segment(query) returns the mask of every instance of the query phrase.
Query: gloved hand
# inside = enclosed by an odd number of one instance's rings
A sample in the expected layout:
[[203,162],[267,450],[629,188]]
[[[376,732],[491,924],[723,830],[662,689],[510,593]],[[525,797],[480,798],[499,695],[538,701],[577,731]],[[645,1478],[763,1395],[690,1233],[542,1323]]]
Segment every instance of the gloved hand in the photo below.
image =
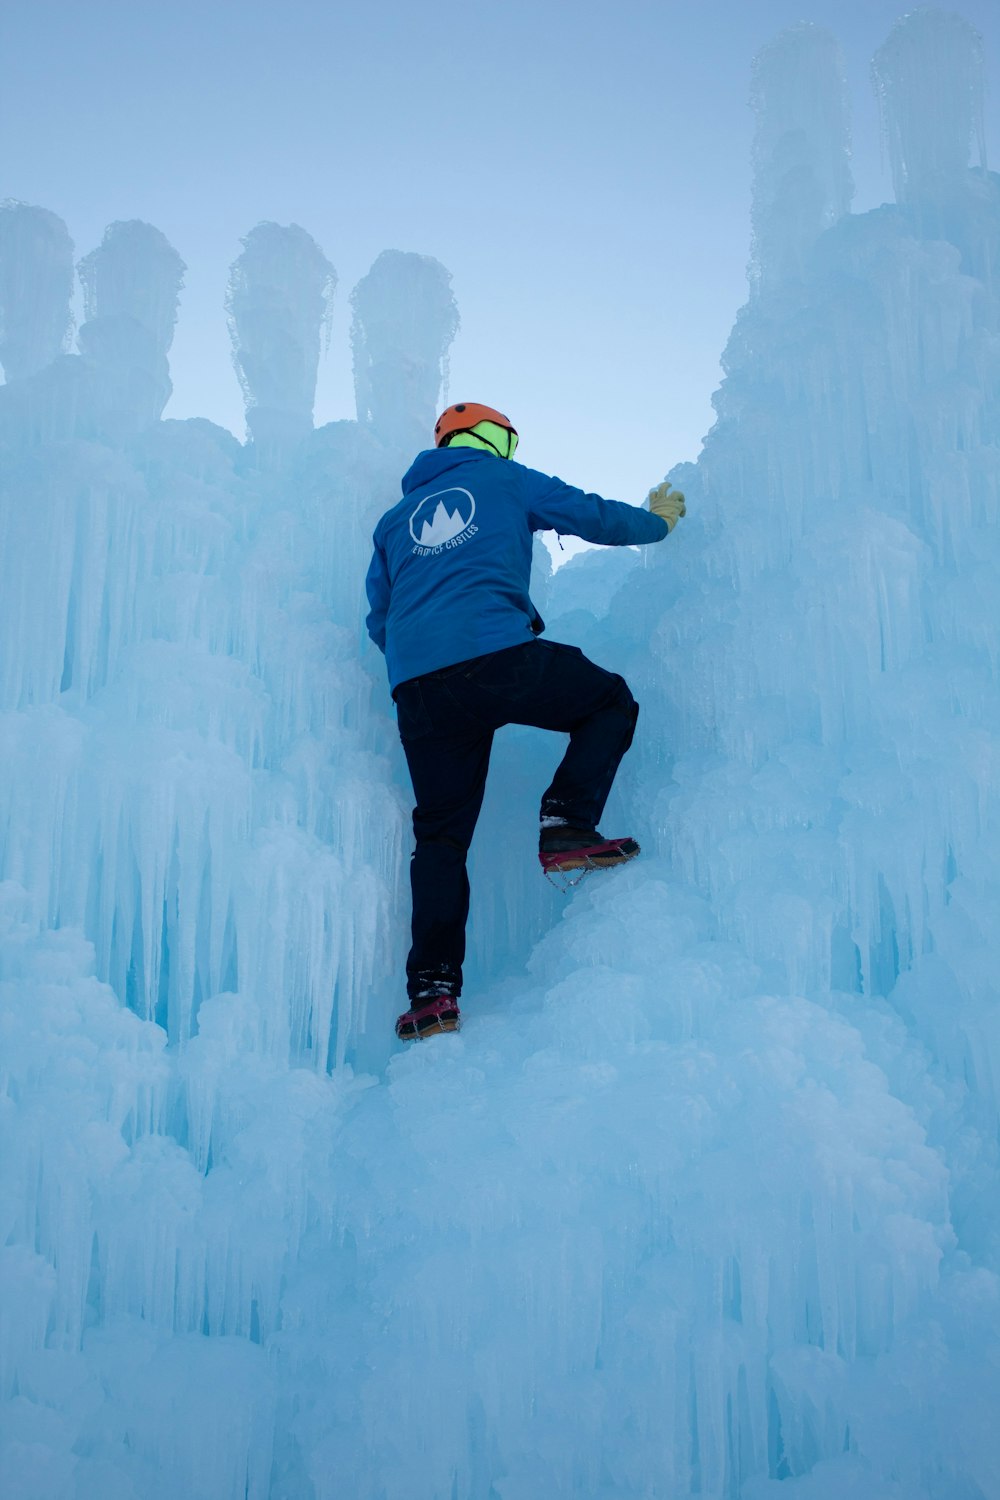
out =
[[649,492],[647,502],[649,510],[666,521],[669,530],[672,531],[678,520],[686,514],[685,499],[683,493],[671,486],[669,482],[664,482]]

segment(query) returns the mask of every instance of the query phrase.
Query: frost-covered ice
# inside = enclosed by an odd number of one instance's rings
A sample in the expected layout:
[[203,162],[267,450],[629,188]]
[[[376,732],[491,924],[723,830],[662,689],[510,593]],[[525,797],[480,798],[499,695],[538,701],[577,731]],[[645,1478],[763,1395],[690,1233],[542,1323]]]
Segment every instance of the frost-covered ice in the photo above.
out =
[[118,223],[80,265],[86,297],[77,353],[67,353],[72,244],[55,215],[13,203],[0,207],[0,568],[0,1263],[0,1471],[14,1500],[537,1500],[541,1496],[839,1500],[990,1500],[1000,1494],[1000,1028],[998,1024],[1000,536],[1000,179],[968,164],[982,88],[979,39],[957,18],[921,11],[897,25],[875,61],[898,204],[853,217],[843,82],[835,42],[811,26],[786,32],[757,59],[751,295],[734,328],[703,458],[671,473],[690,497],[686,522],[663,548],[585,554],[550,576],[542,548],[535,595],[552,632],[627,675],[644,709],[606,821],[644,843],[643,861],[557,897],[534,863],[536,801],[559,749],[549,736],[512,728],[501,738],[473,860],[474,906],[464,1032],[403,1053],[391,1041],[405,947],[408,789],[379,656],[364,641],[362,587],[370,534],[439,399],[457,316],[446,271],[427,257],[386,251],[352,295],[358,420],[312,430],[313,381],[336,273],[305,230],[258,225],[233,268],[227,306],[248,412],[248,443],[205,421],[162,421],[182,261],[150,225]]

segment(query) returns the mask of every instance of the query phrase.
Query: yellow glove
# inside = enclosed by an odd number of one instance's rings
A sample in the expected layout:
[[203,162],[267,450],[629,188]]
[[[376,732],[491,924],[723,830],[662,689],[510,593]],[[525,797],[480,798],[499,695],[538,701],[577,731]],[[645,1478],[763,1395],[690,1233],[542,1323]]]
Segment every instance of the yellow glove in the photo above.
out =
[[672,488],[669,482],[665,482],[650,491],[647,500],[649,510],[666,521],[669,530],[672,531],[678,520],[686,514],[685,498],[682,492]]

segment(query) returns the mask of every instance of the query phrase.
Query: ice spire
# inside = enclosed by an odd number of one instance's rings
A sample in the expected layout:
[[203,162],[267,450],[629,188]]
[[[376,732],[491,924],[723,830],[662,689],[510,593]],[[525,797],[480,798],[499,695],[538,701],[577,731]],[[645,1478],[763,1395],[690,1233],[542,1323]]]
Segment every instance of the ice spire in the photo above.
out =
[[227,307],[234,362],[245,397],[249,435],[260,457],[281,453],[311,430],[321,335],[328,325],[337,278],[335,270],[311,236],[299,226],[265,222],[254,227],[242,242],[244,249],[231,268]]
[[959,15],[924,8],[899,19],[873,60],[872,71],[880,105],[897,201],[904,205],[951,192],[965,175],[973,135],[977,135],[981,163],[985,166],[985,142],[983,128],[983,52],[981,35]]
[[63,220],[46,209],[11,200],[0,204],[0,359],[8,381],[24,378],[46,368],[61,353],[71,322],[70,303],[73,284],[73,245]]
[[435,258],[389,249],[383,252],[352,293],[354,373],[358,420],[373,427],[381,436],[404,446],[428,442],[442,385],[446,381],[446,354],[460,322],[448,272]]
[[172,391],[166,357],[172,341],[185,265],[160,231],[141,221],[114,222],[107,230],[101,245],[82,260],[78,269],[84,292],[86,320],[79,330],[79,350],[95,373],[99,428],[119,434],[137,430],[159,419]]
[[757,55],[754,65],[751,101],[757,117],[753,154],[753,247],[750,277],[753,290],[801,274],[804,257],[821,233],[848,212],[854,189],[849,164],[849,130],[842,62],[838,44],[827,31],[810,23],[802,23],[783,32]]

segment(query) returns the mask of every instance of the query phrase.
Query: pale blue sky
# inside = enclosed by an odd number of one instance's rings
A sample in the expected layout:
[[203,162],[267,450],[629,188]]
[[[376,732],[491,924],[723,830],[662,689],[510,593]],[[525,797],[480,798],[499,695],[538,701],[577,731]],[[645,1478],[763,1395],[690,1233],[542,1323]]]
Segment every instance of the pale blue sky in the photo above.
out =
[[[617,498],[639,500],[676,460],[695,457],[709,425],[719,355],[744,294],[749,238],[750,69],[754,53],[784,27],[803,19],[826,25],[841,41],[852,102],[857,211],[892,198],[869,73],[870,58],[905,7],[894,0],[620,0],[615,6],[538,0],[427,6],[397,1],[318,4],[308,0],[183,0],[156,6],[129,0],[35,0],[5,9],[0,30],[0,194],[40,204],[65,218],[80,256],[92,249],[112,219],[143,217],[162,229],[189,265],[171,366],[176,392],[166,415],[205,415],[243,433],[241,398],[229,358],[223,303],[228,270],[244,233],[261,219],[300,223],[317,239],[339,274],[333,344],[321,367],[316,422],[354,415],[348,340],[348,294],[384,247],[434,254],[451,270],[463,324],[452,350],[451,399],[482,399],[509,411],[522,433],[520,459]],[[969,0],[958,8],[986,41],[990,166],[1000,165],[997,107],[1000,12],[995,0]]]

